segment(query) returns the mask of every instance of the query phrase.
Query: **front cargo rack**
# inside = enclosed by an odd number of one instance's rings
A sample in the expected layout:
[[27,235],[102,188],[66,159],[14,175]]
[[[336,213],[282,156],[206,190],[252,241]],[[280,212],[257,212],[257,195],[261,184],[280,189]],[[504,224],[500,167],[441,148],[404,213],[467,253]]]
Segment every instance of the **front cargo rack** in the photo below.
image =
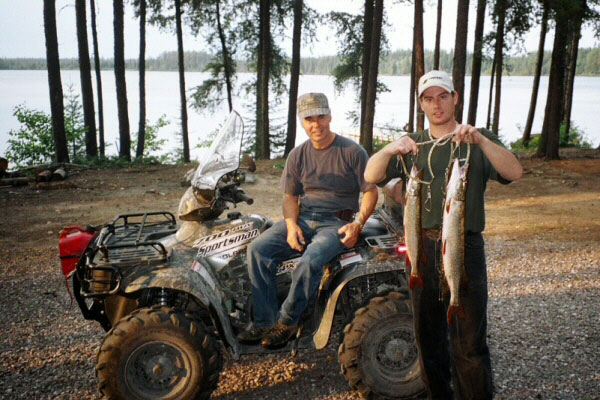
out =
[[122,269],[143,265],[151,265],[165,262],[169,258],[169,253],[160,239],[176,232],[177,228],[175,216],[169,212],[156,212],[127,214],[118,216],[113,222],[104,226],[100,232],[93,246],[89,248],[83,273],[82,297],[103,297],[117,293],[120,289],[122,276]]

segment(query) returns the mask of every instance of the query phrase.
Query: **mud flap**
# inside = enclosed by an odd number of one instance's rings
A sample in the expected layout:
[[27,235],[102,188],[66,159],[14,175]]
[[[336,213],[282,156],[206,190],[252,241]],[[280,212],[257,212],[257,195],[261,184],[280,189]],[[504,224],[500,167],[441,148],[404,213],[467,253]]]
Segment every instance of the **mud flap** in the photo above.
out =
[[319,350],[323,349],[328,343],[335,314],[338,298],[345,286],[354,279],[362,276],[394,271],[404,271],[404,264],[399,265],[399,261],[393,262],[372,263],[366,264],[360,263],[343,271],[335,278],[336,282],[331,286],[334,288],[330,293],[319,327],[313,336],[313,342],[316,349]]

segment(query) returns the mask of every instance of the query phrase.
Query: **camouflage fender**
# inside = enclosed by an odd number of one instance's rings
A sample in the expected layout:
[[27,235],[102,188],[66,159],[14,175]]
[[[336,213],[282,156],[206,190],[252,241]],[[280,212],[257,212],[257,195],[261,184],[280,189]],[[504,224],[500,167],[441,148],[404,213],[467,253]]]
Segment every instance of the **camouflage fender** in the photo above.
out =
[[[165,288],[185,292],[195,297],[211,311],[211,315],[216,314],[219,323],[217,327],[224,343],[235,361],[240,358],[240,347],[235,337],[226,311],[221,303],[215,278],[212,274],[211,270],[197,261],[192,268],[170,264],[159,266],[152,266],[138,267],[130,274],[123,277],[122,286],[125,293],[130,293],[149,288]],[[190,263],[185,265],[193,265]]]
[[313,337],[313,342],[317,350],[321,350],[327,345],[330,336],[337,304],[339,296],[346,285],[352,280],[362,276],[375,274],[384,272],[399,271],[404,271],[404,261],[400,262],[396,256],[387,254],[382,252],[372,259],[365,263],[361,262],[354,265],[341,271],[334,279],[328,300],[319,326]]

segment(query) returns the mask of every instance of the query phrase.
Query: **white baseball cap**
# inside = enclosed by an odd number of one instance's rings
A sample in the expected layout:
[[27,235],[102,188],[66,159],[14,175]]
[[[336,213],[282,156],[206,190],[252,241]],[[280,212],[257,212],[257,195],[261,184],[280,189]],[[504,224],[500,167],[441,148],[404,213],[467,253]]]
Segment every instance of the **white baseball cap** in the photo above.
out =
[[425,74],[419,79],[418,86],[418,98],[422,95],[425,90],[431,87],[440,87],[444,89],[450,93],[454,92],[454,88],[452,78],[444,71],[436,70],[432,70]]

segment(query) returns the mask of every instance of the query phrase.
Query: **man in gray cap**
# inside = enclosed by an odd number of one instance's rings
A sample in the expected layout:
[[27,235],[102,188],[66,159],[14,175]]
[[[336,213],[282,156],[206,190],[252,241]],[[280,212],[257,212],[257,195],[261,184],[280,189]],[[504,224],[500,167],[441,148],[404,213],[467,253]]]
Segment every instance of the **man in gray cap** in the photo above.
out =
[[[368,182],[382,184],[396,177],[408,180],[399,163],[401,156],[410,171],[413,165],[424,172],[421,187],[421,241],[423,254],[418,263],[421,281],[411,289],[411,300],[413,305],[415,336],[419,352],[422,377],[431,399],[491,399],[493,395],[492,373],[489,349],[487,343],[487,273],[482,233],[485,223],[484,194],[489,178],[505,184],[521,178],[522,167],[514,155],[488,130],[460,124],[455,120],[454,114],[459,95],[454,89],[452,80],[446,72],[433,70],[421,77],[418,86],[419,102],[429,121],[429,129],[406,135],[389,144],[370,158],[364,175]],[[466,157],[467,144],[471,144],[467,178],[464,247],[464,267],[469,280],[459,295],[463,314],[454,318],[448,316],[448,299],[440,290],[440,281],[442,253],[441,230],[445,188],[446,170],[452,157]],[[432,148],[433,141],[451,134],[453,140]],[[401,189],[394,192],[401,198]],[[411,277],[409,265],[406,276]]]
[[[298,113],[302,125],[310,139],[293,149],[289,154],[281,179],[284,220],[276,223],[247,247],[249,276],[252,284],[254,323],[238,335],[240,341],[249,342],[262,340],[261,345],[268,348],[282,346],[297,333],[300,318],[318,287],[323,274],[322,267],[346,248],[353,247],[356,243],[361,229],[375,207],[378,196],[377,187],[364,181],[364,171],[368,158],[366,151],[353,141],[330,131],[331,113],[326,96],[321,93],[308,93],[299,97],[297,105]],[[292,281],[287,297],[280,307],[277,295],[276,272],[280,263],[295,256],[301,256],[292,274]],[[359,208],[359,192],[364,194]]]

